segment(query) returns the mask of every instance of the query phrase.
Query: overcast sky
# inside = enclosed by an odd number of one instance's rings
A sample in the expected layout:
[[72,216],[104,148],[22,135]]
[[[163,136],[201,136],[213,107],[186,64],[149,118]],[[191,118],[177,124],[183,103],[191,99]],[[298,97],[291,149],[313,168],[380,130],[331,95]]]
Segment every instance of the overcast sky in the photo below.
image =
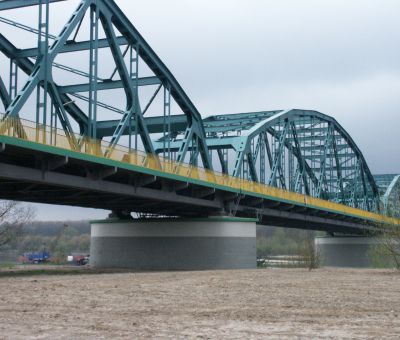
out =
[[[172,72],[203,115],[295,108],[317,110],[335,117],[351,135],[362,151],[373,173],[400,173],[400,19],[400,1],[394,0],[171,0],[117,0],[119,4],[132,22]],[[39,206],[37,219],[92,218],[105,217],[106,213],[93,210]],[[61,8],[53,19],[62,22],[67,18],[66,13],[71,13],[78,2],[73,0],[55,6]],[[31,8],[28,16],[37,15]]]

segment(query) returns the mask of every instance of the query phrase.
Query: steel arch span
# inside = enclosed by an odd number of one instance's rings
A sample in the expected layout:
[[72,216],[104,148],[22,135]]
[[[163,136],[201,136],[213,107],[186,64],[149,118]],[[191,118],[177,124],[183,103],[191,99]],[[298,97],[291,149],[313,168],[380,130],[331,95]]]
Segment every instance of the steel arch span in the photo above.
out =
[[[211,116],[202,120],[207,137],[208,148],[212,154],[214,168],[231,175],[285,189],[371,211],[379,211],[379,191],[365,159],[353,139],[334,118],[316,111],[292,109]],[[173,152],[179,149],[181,131],[175,130],[174,138],[168,141]],[[155,150],[159,152],[163,150],[162,141],[155,141]],[[195,146],[189,150],[194,152]]]

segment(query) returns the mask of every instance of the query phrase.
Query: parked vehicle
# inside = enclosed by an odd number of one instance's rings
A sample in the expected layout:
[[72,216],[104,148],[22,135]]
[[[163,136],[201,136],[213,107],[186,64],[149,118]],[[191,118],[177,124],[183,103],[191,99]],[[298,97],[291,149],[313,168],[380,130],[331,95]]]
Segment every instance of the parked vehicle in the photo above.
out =
[[38,252],[33,252],[25,253],[21,256],[20,261],[20,262],[33,264],[44,263],[48,262],[51,256],[49,252],[45,251],[42,251]]
[[85,254],[72,254],[67,257],[67,261],[70,263],[73,263],[79,266],[85,265],[89,263],[89,255]]

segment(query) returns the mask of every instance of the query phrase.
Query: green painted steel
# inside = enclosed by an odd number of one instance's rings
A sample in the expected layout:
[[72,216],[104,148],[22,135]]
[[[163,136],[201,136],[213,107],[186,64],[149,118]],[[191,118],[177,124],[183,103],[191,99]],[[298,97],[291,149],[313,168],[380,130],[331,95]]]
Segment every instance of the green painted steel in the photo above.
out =
[[383,175],[375,175],[374,177],[379,187],[381,197],[382,211],[386,214],[393,217],[400,218],[400,175],[392,174],[385,174]]
[[[0,34],[0,50],[10,61],[10,73],[8,81],[0,78],[0,97],[5,113],[3,121],[9,117],[24,118],[24,105],[36,94],[36,123],[40,128],[50,124],[50,139],[57,138],[53,133],[60,125],[69,138],[72,149],[82,158],[85,137],[109,142],[109,146],[104,155],[109,156],[118,143],[125,143],[132,150],[141,150],[156,157],[161,155],[174,161],[183,162],[296,192],[374,212],[387,208],[390,201],[399,186],[397,181],[392,185],[389,193],[381,192],[360,150],[351,137],[335,119],[318,111],[294,109],[215,115],[203,119],[200,113],[169,70],[113,0],[82,0],[58,36],[49,32],[51,18],[50,13],[60,0],[2,0],[0,4],[0,10],[15,9],[36,5],[38,12],[38,27],[34,28],[7,18],[0,18],[1,22],[29,32],[36,38],[30,48],[19,48],[12,39]],[[87,70],[79,70],[74,67],[56,62],[56,57],[70,53],[85,58],[89,57]],[[104,102],[99,100],[100,93],[116,90],[123,92],[124,102]],[[72,83],[56,83],[53,76],[55,68],[60,72],[67,72],[83,80]],[[100,50],[110,52],[113,72],[105,78],[101,70],[102,66]],[[18,75],[21,71],[29,77],[25,83],[20,82]],[[77,37],[83,35],[85,31],[90,32],[87,37],[77,42]],[[110,118],[106,120],[100,120],[100,112]],[[100,29],[104,31],[105,38],[99,36]]]
[[[140,101],[143,101],[139,93],[138,86],[162,85],[168,91],[186,118],[186,127],[192,138],[184,141],[180,158],[184,161],[188,144],[197,142],[202,165],[211,170],[212,166],[205,138],[205,134],[200,114],[171,73],[123,13],[113,1],[97,0],[83,0],[59,35],[49,35],[49,22],[38,22],[39,31],[32,28],[31,32],[43,36],[41,29],[45,29],[44,39],[55,38],[53,44],[49,47],[45,58],[39,58],[34,65],[27,57],[35,54],[35,47],[22,51],[17,48],[3,35],[0,40],[0,48],[10,60],[16,60],[17,66],[30,76],[16,97],[11,98],[11,102],[5,109],[6,117],[15,117],[20,116],[22,108],[37,87],[38,92],[45,92],[44,99],[50,103],[38,103],[38,107],[46,111],[48,105],[54,107],[57,117],[54,123],[59,122],[72,138],[71,118],[79,124],[82,137],[97,137],[97,120],[96,113],[98,105],[97,91],[120,88],[124,90],[128,105],[123,109],[124,113],[114,129],[110,143],[110,151],[116,145],[128,127],[130,138],[136,140],[140,137],[140,143],[148,153],[154,153],[147,126],[142,117],[143,113],[140,108]],[[55,83],[52,77],[53,69],[61,65],[54,61],[58,54],[79,51],[90,51],[89,71],[85,72],[89,78],[88,83],[59,85]],[[98,80],[97,74],[99,67],[97,52],[99,48],[108,48],[112,52],[119,80],[113,80],[115,71],[109,79]],[[78,34],[87,12],[91,12],[89,26],[90,36],[87,41],[75,42],[75,38]],[[123,55],[119,48],[124,43],[136,54],[136,70],[132,73],[132,63],[135,58],[130,58],[131,65],[127,65]],[[88,91],[89,110],[78,105],[70,97],[81,91]],[[25,6],[23,1],[0,1],[0,9],[19,8]],[[148,77],[139,77],[139,60],[143,65],[143,73],[150,69],[155,75]],[[106,34],[106,39],[98,39],[98,28],[101,25]],[[26,6],[41,5],[40,1],[25,2]],[[36,51],[42,51],[44,44],[40,43]],[[78,73],[73,68],[69,68],[69,72]],[[79,140],[74,146],[79,150]],[[47,6],[54,1],[45,1]],[[68,66],[63,65],[63,70],[68,70]],[[169,131],[163,131],[165,136]],[[14,23],[15,27],[22,26]],[[122,34],[117,37],[117,32]]]
[[[219,159],[220,171],[226,171],[231,175],[257,181],[262,178],[268,178],[267,182],[271,185],[320,198],[342,203],[370,211],[379,211],[379,191],[367,163],[360,150],[351,137],[334,118],[312,110],[300,110],[294,109],[212,116],[204,119],[208,147],[213,152],[220,152],[212,158]],[[171,140],[171,148],[176,151],[180,143],[179,134],[175,134]],[[161,141],[155,141],[155,151],[160,152],[163,147]],[[260,151],[260,140],[263,140],[264,151],[268,156],[267,160]],[[226,164],[221,153],[229,154],[232,161]]]

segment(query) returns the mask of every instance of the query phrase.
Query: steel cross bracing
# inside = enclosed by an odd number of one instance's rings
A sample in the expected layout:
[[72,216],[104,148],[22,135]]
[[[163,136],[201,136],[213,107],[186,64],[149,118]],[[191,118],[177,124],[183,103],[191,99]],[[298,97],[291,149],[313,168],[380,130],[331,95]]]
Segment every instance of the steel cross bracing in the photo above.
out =
[[[39,7],[38,29],[31,28],[8,19],[2,19],[9,25],[26,30],[38,36],[37,48],[19,49],[13,41],[0,33],[0,50],[20,70],[26,74],[26,79],[18,82],[18,95],[13,95],[6,90],[4,80],[0,80],[0,97],[4,105],[5,119],[9,117],[24,117],[26,112],[23,108],[37,92],[37,115],[35,119],[39,125],[49,121],[52,110],[57,118],[51,121],[62,127],[71,140],[73,147],[78,150],[83,146],[81,140],[101,138],[101,129],[99,108],[120,114],[119,118],[115,115],[113,129],[105,156],[109,155],[120,141],[122,136],[128,131],[129,145],[133,148],[143,148],[147,153],[155,154],[147,126],[144,121],[144,115],[151,105],[156,106],[156,97],[162,86],[165,90],[163,107],[168,120],[162,135],[169,135],[171,107],[179,109],[186,119],[185,128],[187,138],[182,141],[177,156],[178,160],[183,162],[187,158],[188,144],[196,143],[198,151],[195,162],[212,170],[212,164],[205,139],[205,134],[200,114],[171,73],[114,2],[106,0],[85,0],[81,2],[58,36],[48,32],[51,25],[51,15],[47,11],[53,1],[46,0],[30,1],[19,1],[8,0],[0,2],[0,11],[35,5]],[[76,59],[81,57],[78,52],[89,52],[89,66],[87,70],[57,62],[65,54],[70,54]],[[100,101],[101,91],[120,90],[120,102],[126,101],[125,107],[116,107]],[[113,70],[107,77],[101,58],[100,50],[110,50],[111,60],[107,60],[107,65],[114,63]],[[72,83],[64,83],[69,78],[68,73],[83,76],[83,81]],[[81,138],[75,139],[72,130],[78,125]],[[89,36],[85,38],[81,32],[85,24],[89,29]],[[143,87],[154,88],[150,99],[146,91]],[[59,69],[65,71],[60,78]],[[172,157],[171,153],[166,153],[164,157]],[[125,45],[125,51],[121,51],[121,45]],[[161,109],[153,107],[157,112]],[[102,111],[105,117],[107,111]]]
[[388,174],[384,175],[373,175],[379,187],[381,198],[382,209],[387,215],[395,217],[400,219],[400,175]]
[[[47,132],[51,141],[56,141],[55,128],[62,127],[73,150],[92,153],[103,152],[103,157],[110,157],[118,144],[124,144],[133,150],[141,150],[153,156],[216,170],[236,177],[266,184],[370,211],[380,211],[379,190],[361,152],[348,133],[331,117],[316,111],[292,109],[210,116],[204,119],[168,69],[118,7],[113,0],[82,0],[59,35],[52,33],[52,3],[56,0],[38,0],[34,1],[2,0],[0,4],[0,11],[34,5],[38,6],[38,27],[30,27],[6,18],[0,21],[5,25],[32,33],[33,41],[31,48],[18,48],[17,41],[0,33],[0,50],[9,61],[10,67],[9,75],[0,77],[0,97],[5,113],[3,120],[23,118],[34,119],[39,128]],[[86,150],[85,140],[97,140],[109,143],[105,151],[91,142],[91,150]],[[32,100],[36,102],[36,117],[30,116],[30,107]],[[16,130],[21,138],[25,134],[21,126]],[[115,94],[119,101],[113,100]]]
[[[267,183],[282,188],[290,188],[294,191],[364,209],[374,211],[379,211],[379,193],[376,183],[361,152],[347,132],[333,118],[316,111],[295,109],[284,111],[271,111],[211,116],[203,120],[204,125],[207,136],[207,144],[212,153],[229,155],[230,162],[226,164],[222,162],[222,157],[213,156],[214,168],[238,177],[247,176],[250,180],[257,181],[261,178],[268,178]],[[178,130],[171,142],[171,149],[176,150],[179,144]],[[159,153],[162,148],[160,142],[155,142],[155,150]],[[268,157],[263,157],[260,148],[261,144]],[[246,171],[246,165],[253,171]]]

